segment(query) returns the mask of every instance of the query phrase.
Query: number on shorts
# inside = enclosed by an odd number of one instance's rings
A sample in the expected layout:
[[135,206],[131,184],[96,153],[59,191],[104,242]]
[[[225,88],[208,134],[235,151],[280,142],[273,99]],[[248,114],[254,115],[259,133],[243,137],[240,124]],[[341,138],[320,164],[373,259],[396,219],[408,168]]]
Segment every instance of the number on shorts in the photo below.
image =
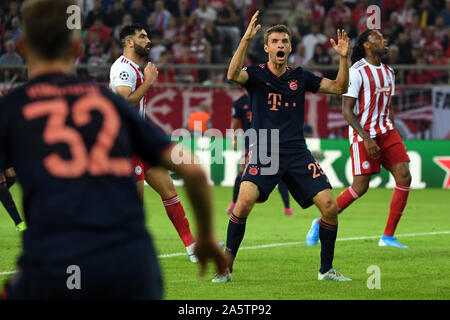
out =
[[308,169],[313,171],[313,180],[321,176],[319,175],[325,175],[325,174],[321,168],[321,167],[317,161],[313,162],[315,163],[309,163],[307,167]]

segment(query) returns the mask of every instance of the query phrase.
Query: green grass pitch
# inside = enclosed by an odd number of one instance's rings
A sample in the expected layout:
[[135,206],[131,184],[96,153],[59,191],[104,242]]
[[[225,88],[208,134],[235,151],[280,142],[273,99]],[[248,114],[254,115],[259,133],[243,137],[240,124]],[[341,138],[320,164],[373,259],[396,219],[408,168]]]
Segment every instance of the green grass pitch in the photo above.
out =
[[[315,206],[303,211],[291,197],[291,204],[296,216],[284,216],[281,198],[276,189],[265,204],[256,204],[247,221],[246,234],[235,262],[232,282],[223,284],[210,283],[215,271],[210,262],[205,277],[198,277],[198,266],[189,262],[183,245],[170,221],[167,217],[159,196],[150,187],[145,188],[145,202],[148,227],[154,238],[164,278],[165,299],[176,300],[240,300],[305,300],[312,299],[391,300],[395,299],[450,300],[450,279],[447,274],[450,266],[450,191],[441,189],[411,190],[408,203],[396,232],[399,241],[410,247],[406,249],[378,247],[378,241],[385,227],[392,189],[371,189],[339,216],[339,227],[335,253],[334,266],[353,281],[348,283],[322,282],[317,280],[319,261],[320,244],[314,247],[305,246],[304,239],[313,219],[319,215]],[[16,259],[20,252],[20,236],[4,209],[0,205],[0,288],[15,269]],[[225,241],[229,216],[225,212],[230,201],[232,190],[228,187],[213,187],[215,223],[218,240]],[[183,187],[177,188],[192,228],[195,233],[195,222]],[[18,206],[21,211],[21,196],[19,187],[15,185],[11,190]],[[371,266],[378,266],[379,273],[375,274]],[[343,189],[333,189],[335,196]],[[378,288],[368,289],[372,285],[378,285]],[[378,275],[379,283],[373,279]]]

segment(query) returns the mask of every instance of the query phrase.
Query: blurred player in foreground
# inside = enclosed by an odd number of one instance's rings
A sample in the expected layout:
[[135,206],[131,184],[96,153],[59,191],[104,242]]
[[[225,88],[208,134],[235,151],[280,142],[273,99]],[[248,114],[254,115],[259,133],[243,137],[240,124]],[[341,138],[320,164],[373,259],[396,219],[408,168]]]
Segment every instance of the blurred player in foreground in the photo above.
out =
[[[267,64],[255,64],[242,68],[248,44],[262,26],[255,24],[259,14],[258,10],[253,16],[243,37],[230,63],[227,76],[229,80],[241,84],[247,91],[250,97],[252,113],[252,129],[257,139],[249,145],[250,160],[244,172],[237,202],[229,221],[227,233],[226,253],[229,270],[224,274],[217,274],[213,282],[231,282],[231,274],[234,261],[245,232],[247,218],[256,202],[266,200],[279,181],[283,180],[294,198],[303,209],[315,204],[322,214],[319,233],[321,244],[321,264],[318,274],[318,280],[351,281],[332,267],[338,224],[338,208],[333,196],[328,178],[307,148],[303,133],[305,105],[305,91],[338,94],[344,94],[348,87],[348,57],[350,42],[345,32],[337,30],[337,43],[331,38],[330,43],[340,57],[339,72],[335,80],[319,77],[300,67],[293,69],[287,67],[287,61],[292,49],[289,29],[283,25],[278,25],[268,28],[264,34],[264,49],[268,56]],[[261,152],[271,152],[271,158],[277,167],[275,169],[260,157]],[[272,134],[279,138],[272,141]]]
[[[139,65],[147,60],[149,54],[151,42],[144,28],[138,24],[133,24],[123,27],[120,33],[120,40],[123,47],[123,55],[116,60],[111,67],[110,74],[110,87],[112,91],[126,99],[131,105],[135,106],[140,116],[146,118],[147,101],[146,96],[148,90],[158,77],[158,70],[150,61],[142,71]],[[139,192],[142,199],[144,195],[144,180],[160,195],[167,214],[173,224],[186,248],[190,262],[197,263],[197,258],[194,253],[195,241],[190,229],[189,223],[173,182],[168,172],[165,168],[157,167],[153,167],[142,161],[138,156],[133,156],[132,160],[134,169],[134,174]]]
[[[81,43],[77,31],[66,28],[67,7],[77,4],[75,0],[33,0],[23,3],[22,12],[23,50],[29,70],[29,82],[0,100],[0,168],[11,163],[23,188],[24,212],[28,227],[23,233],[23,251],[18,262],[18,272],[9,280],[2,293],[4,299],[163,299],[161,273],[151,238],[145,226],[143,206],[135,185],[130,158],[134,153],[152,165],[162,165],[183,177],[189,197],[192,203],[198,227],[196,253],[203,273],[208,258],[213,258],[219,270],[225,271],[225,260],[213,234],[210,191],[206,181],[206,176],[200,166],[187,164],[175,165],[171,159],[173,145],[166,136],[139,117],[129,106],[127,102],[107,89],[92,83],[82,83],[73,76],[74,59],[79,54]],[[186,163],[193,160],[191,154],[181,153]]]
[[[381,62],[382,57],[388,52],[387,42],[379,31],[368,29],[361,33],[352,54],[352,66],[350,70],[350,83],[348,91],[343,98],[343,114],[349,125],[350,154],[352,161],[353,183],[337,197],[337,201],[340,213],[357,199],[364,195],[368,189],[371,176],[380,172],[380,165],[384,166],[394,177],[396,184],[391,200],[388,218],[384,232],[379,241],[379,246],[385,246],[401,248],[407,247],[396,240],[394,233],[407,202],[411,180],[411,176],[408,163],[410,160],[403,142],[394,125],[394,114],[392,108],[392,97],[395,92],[395,75],[393,70]],[[307,245],[315,245],[318,241],[318,225],[321,219],[317,218],[313,222],[306,239]]]

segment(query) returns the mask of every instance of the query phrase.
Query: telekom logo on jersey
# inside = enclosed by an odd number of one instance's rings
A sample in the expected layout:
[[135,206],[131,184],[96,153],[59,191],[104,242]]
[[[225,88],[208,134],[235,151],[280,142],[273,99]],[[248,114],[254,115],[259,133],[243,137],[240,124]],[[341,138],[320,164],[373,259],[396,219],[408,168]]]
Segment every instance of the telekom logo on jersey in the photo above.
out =
[[294,101],[293,103],[285,102],[283,104],[282,98],[282,94],[273,93],[269,93],[268,96],[268,105],[271,105],[271,108],[268,110],[275,111],[279,111],[279,110],[277,107],[285,106],[283,107],[296,107],[296,103]]

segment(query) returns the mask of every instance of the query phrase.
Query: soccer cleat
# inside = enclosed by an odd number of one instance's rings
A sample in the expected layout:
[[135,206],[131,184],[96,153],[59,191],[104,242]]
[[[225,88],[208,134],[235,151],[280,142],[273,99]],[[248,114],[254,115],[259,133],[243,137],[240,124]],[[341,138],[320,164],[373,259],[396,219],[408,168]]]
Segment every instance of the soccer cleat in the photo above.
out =
[[353,280],[344,276],[337,270],[333,268],[332,267],[329,271],[323,274],[319,272],[318,275],[318,280],[324,280],[343,281],[351,281]]
[[193,263],[198,263],[198,259],[195,254],[189,254],[188,256],[189,260]]
[[222,283],[231,282],[232,280],[231,273],[227,271],[227,273],[225,274],[216,274],[215,278],[211,280],[213,281],[211,282],[218,283]]
[[284,211],[285,215],[288,216],[295,216],[295,214],[291,208],[285,208]]
[[235,206],[235,202],[232,201],[229,206],[226,212],[227,214],[231,215]]
[[386,246],[400,248],[408,248],[408,246],[400,244],[396,239],[394,236],[387,236],[383,235],[379,241],[378,245],[381,246]]
[[23,222],[20,222],[20,223],[16,225],[16,230],[22,232],[26,230],[27,228],[25,222],[21,221]]
[[317,245],[317,244],[319,240],[319,222],[318,224],[319,218],[315,218],[317,219],[313,220],[311,227],[306,237],[306,243],[307,245],[312,246]]

